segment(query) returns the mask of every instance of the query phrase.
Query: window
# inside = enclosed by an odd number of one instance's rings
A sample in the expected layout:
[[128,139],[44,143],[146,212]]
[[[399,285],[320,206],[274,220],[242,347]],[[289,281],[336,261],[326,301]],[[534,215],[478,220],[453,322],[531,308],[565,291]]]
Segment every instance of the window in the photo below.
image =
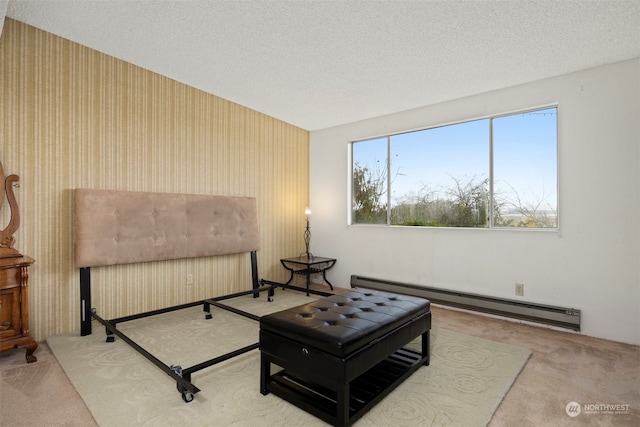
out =
[[464,122],[352,143],[352,224],[383,224],[407,226],[468,227],[557,228],[557,107]]

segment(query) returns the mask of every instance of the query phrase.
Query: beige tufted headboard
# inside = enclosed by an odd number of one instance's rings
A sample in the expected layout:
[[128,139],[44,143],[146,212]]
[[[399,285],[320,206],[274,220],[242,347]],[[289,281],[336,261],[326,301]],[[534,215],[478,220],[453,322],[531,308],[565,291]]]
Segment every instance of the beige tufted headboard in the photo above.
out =
[[75,189],[74,194],[74,232],[75,260],[77,268],[161,260],[252,252],[259,250],[257,207],[255,198],[247,197],[219,196],[103,190]]

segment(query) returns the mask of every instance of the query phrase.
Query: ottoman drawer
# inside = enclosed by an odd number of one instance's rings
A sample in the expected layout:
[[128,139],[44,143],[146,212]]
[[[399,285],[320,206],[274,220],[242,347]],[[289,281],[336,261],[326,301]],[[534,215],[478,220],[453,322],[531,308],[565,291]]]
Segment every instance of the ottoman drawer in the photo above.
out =
[[268,357],[273,363],[285,369],[301,373],[304,373],[304,377],[311,381],[330,387],[340,383],[342,378],[341,372],[344,367],[343,362],[340,358],[286,338],[264,331],[260,331],[260,351]]

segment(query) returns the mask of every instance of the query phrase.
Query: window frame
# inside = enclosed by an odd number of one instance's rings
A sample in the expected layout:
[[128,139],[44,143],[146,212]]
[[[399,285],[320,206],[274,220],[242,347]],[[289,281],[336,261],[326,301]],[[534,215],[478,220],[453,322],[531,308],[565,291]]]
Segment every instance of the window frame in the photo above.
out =
[[[530,107],[516,110],[432,125],[369,137],[355,139],[348,142],[348,166],[349,170],[348,183],[348,226],[377,226],[432,229],[457,229],[490,230],[532,231],[551,232],[559,232],[561,224],[560,205],[560,108],[558,102],[534,107]],[[449,126],[453,126],[480,120],[489,120],[488,161],[488,185],[489,191],[488,212],[489,218],[485,227],[444,226],[424,225],[411,225],[391,224],[392,198],[392,172],[389,166],[391,155],[391,138],[395,136]],[[555,108],[555,179],[556,204],[555,213],[556,227],[526,227],[495,225],[494,144],[494,120],[501,118],[522,114],[532,113]],[[381,139],[386,139],[386,184],[387,188],[386,195],[386,223],[361,223],[355,222],[354,202],[354,144]]]

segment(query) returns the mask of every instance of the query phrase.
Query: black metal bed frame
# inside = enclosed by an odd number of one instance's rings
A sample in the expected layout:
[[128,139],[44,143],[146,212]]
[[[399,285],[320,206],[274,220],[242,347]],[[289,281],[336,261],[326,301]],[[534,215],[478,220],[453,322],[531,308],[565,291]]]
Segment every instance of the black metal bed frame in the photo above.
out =
[[80,267],[80,286],[81,336],[91,335],[93,318],[105,327],[107,337],[105,342],[114,342],[116,335],[147,359],[176,381],[177,390],[181,393],[182,399],[188,403],[194,399],[194,395],[201,390],[191,382],[191,375],[196,372],[259,348],[259,343],[255,343],[184,369],[178,365],[167,365],[142,347],[118,329],[116,324],[202,305],[207,319],[211,319],[211,305],[254,320],[259,321],[260,317],[221,303],[220,301],[253,294],[254,298],[258,297],[261,292],[267,292],[267,301],[272,302],[277,287],[324,296],[334,295],[331,293],[308,289],[258,278],[256,251],[251,251],[252,289],[235,293],[173,306],[109,320],[104,319],[97,314],[96,309],[91,307],[91,284],[90,267]]

